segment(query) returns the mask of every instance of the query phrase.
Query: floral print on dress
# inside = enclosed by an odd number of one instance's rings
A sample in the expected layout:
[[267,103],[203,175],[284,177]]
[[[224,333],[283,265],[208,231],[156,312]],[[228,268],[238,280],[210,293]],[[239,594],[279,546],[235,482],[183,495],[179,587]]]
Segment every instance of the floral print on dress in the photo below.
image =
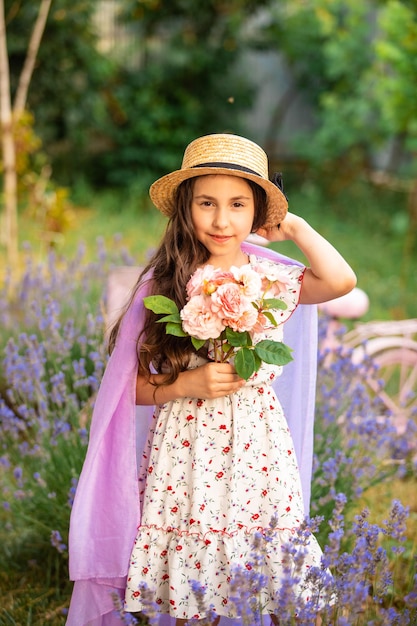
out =
[[[232,566],[239,564],[250,567],[254,533],[270,533],[271,518],[277,519],[277,525],[272,532],[272,541],[267,542],[264,571],[269,580],[260,600],[266,612],[277,611],[276,597],[283,571],[281,546],[288,541],[304,518],[300,478],[291,437],[282,408],[271,385],[283,368],[263,363],[261,367],[237,393],[217,399],[181,398],[156,407],[152,425],[139,472],[142,517],[131,556],[125,599],[125,610],[134,612],[142,610],[139,586],[142,582],[153,591],[161,612],[185,620],[199,617],[197,604],[189,582],[194,579],[206,587],[206,605],[212,605],[217,614],[231,618],[236,617],[234,607],[227,601]],[[298,304],[304,268],[271,262],[271,271],[283,276],[280,296],[289,308],[275,312],[281,323],[266,334],[256,336],[255,341],[267,338],[283,341],[283,326]],[[304,565],[305,570],[314,565],[320,565],[321,551],[313,536]],[[188,367],[195,367],[205,362],[195,354]],[[258,259],[251,257],[251,263],[256,264]]]

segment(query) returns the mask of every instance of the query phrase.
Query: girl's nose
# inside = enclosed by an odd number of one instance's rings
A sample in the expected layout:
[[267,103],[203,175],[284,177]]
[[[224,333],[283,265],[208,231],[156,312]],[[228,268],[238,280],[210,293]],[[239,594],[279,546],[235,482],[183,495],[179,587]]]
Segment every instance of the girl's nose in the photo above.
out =
[[228,223],[228,215],[226,210],[219,207],[215,212],[213,222],[213,226],[219,229],[223,229],[227,227]]

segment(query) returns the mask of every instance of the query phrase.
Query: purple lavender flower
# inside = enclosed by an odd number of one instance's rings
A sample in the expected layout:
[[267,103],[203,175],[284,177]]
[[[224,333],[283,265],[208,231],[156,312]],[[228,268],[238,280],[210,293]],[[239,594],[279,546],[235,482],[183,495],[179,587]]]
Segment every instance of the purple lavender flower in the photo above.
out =
[[14,477],[16,480],[18,485],[21,486],[23,485],[23,479],[22,481],[23,471],[21,467],[15,467],[13,473]]
[[[413,578],[413,587],[405,597],[404,600],[406,604],[406,606],[413,610],[414,614],[417,619],[417,574],[415,574]],[[415,562],[417,561],[416,557],[414,558]]]
[[189,620],[188,624],[198,624],[202,626],[209,626],[214,623],[217,616],[213,609],[212,605],[207,607],[205,601],[206,587],[198,581],[194,580],[190,580],[189,585],[190,583],[191,590],[197,602],[197,606],[199,615],[198,620],[197,618]]
[[124,609],[123,602],[118,592],[115,591],[110,594],[111,595],[116,615],[120,618],[120,622],[128,626],[138,624],[138,622],[134,616],[130,613],[126,612]]
[[71,480],[71,486],[68,492],[68,497],[67,502],[70,508],[72,508],[75,496],[76,490],[78,483],[78,479],[73,477]]
[[383,529],[384,534],[388,535],[394,540],[403,542],[406,538],[406,523],[409,516],[410,507],[403,506],[401,502],[397,500],[393,500],[389,518],[383,521]]
[[53,530],[51,533],[51,545],[57,549],[59,553],[63,553],[67,551],[67,545],[64,543],[60,533],[58,530]]

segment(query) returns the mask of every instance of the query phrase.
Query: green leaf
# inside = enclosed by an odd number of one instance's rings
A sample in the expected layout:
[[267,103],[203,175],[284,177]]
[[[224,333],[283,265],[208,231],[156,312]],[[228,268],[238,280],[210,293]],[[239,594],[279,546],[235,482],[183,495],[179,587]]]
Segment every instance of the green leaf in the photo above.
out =
[[197,352],[206,342],[206,340],[200,339],[194,338],[196,337],[191,337],[191,342]]
[[236,371],[241,378],[248,380],[253,373],[257,370],[257,362],[256,357],[253,350],[245,347],[238,349],[235,358],[234,363]]
[[275,326],[277,326],[278,325],[275,319],[275,318],[272,313],[267,311],[263,311],[263,315]]
[[169,334],[179,337],[187,337],[188,335],[182,328],[181,324],[170,322],[168,322],[166,326],[166,333]]
[[280,309],[284,310],[288,308],[286,303],[283,300],[275,298],[268,298],[270,299],[265,299],[263,300],[263,304],[266,308],[271,309]]
[[234,347],[238,347],[251,346],[252,344],[250,336],[248,332],[242,332],[234,331],[230,328],[226,326],[226,337],[229,344]]
[[174,301],[164,296],[160,295],[152,295],[144,298],[143,301],[146,308],[152,311],[156,314],[179,314],[178,307]]
[[157,320],[158,323],[163,322],[172,322],[178,324],[182,324],[182,321],[179,312],[167,315]]
[[284,365],[292,361],[291,350],[285,343],[269,340],[264,340],[255,345],[254,350],[261,360],[269,364]]

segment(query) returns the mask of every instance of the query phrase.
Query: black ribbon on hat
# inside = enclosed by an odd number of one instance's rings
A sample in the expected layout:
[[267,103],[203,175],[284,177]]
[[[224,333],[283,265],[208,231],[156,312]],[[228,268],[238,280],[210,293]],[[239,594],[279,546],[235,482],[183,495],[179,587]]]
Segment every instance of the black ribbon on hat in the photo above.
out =
[[284,197],[288,200],[287,196],[284,192],[283,180],[282,173],[280,172],[275,172],[272,177],[271,180],[272,183],[279,188],[279,190],[283,193]]

